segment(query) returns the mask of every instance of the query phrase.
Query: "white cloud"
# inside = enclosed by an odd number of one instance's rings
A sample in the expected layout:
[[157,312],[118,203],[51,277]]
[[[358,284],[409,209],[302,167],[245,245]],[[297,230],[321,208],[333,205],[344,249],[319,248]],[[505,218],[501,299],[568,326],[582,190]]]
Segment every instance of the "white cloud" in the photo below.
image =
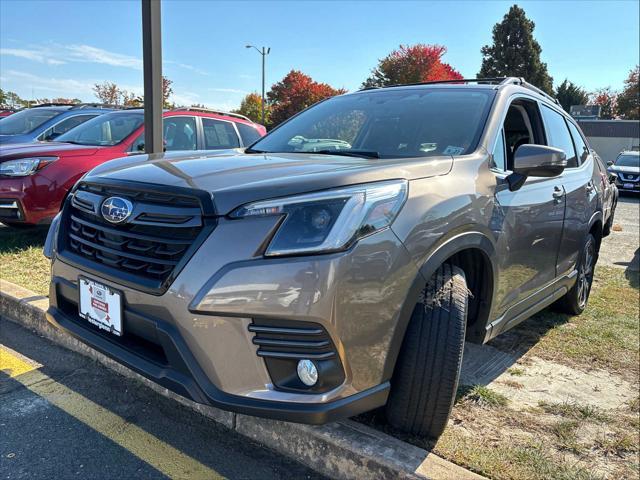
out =
[[[123,54],[84,44],[51,44],[47,45],[31,46],[27,48],[0,48],[0,56],[12,56],[50,65],[60,65],[72,62],[100,64],[138,70],[143,70],[143,60],[135,56]],[[202,75],[210,75],[201,69],[189,64],[168,60],[164,60],[164,65],[174,65],[180,68]]]
[[206,89],[213,92],[228,93],[238,94],[245,95],[250,93],[250,92],[238,89],[230,88],[221,88],[214,87]]
[[0,55],[13,56],[51,65],[59,65],[67,63],[62,60],[54,58],[47,52],[43,50],[23,49],[0,48]]
[[[44,91],[55,93],[56,95],[72,97],[82,97],[93,96],[93,85],[97,82],[93,81],[80,81],[73,79],[65,78],[45,77],[24,72],[12,70],[4,71],[2,80],[3,84],[8,83],[18,84],[24,87],[32,88],[38,92]],[[42,96],[39,92],[36,96]]]
[[108,51],[103,49],[87,45],[80,44],[80,45],[61,46],[70,56],[72,60],[82,62],[104,64],[112,66],[126,67],[138,70],[142,70],[142,60],[138,58],[131,56]]

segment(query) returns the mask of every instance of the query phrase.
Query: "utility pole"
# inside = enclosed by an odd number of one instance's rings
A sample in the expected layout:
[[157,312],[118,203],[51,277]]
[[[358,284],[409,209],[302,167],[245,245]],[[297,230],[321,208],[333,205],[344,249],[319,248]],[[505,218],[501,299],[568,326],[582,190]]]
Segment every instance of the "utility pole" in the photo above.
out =
[[163,104],[162,79],[161,23],[161,5],[160,0],[142,0],[143,61],[144,87],[144,118],[145,152],[149,154],[163,152],[162,124]]
[[246,48],[254,48],[262,57],[262,80],[261,113],[261,122],[264,126],[265,122],[265,63],[266,57],[270,52],[270,47],[263,47],[260,49],[252,45],[246,45],[245,49]]

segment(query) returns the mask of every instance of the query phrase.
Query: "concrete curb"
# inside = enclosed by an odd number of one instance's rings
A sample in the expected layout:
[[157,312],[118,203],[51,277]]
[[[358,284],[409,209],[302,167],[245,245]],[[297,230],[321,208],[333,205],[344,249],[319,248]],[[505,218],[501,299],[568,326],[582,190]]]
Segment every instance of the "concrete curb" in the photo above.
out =
[[343,479],[454,479],[459,480],[484,478],[422,449],[406,443],[366,426],[349,420],[336,422],[322,426],[310,426],[258,418],[227,412],[190,401],[156,384],[80,342],[49,324],[44,315],[49,303],[47,298],[6,281],[0,280],[0,317],[17,323],[69,349],[98,361],[121,375],[138,380],[161,395],[170,398],[263,445],[302,463],[332,478]]

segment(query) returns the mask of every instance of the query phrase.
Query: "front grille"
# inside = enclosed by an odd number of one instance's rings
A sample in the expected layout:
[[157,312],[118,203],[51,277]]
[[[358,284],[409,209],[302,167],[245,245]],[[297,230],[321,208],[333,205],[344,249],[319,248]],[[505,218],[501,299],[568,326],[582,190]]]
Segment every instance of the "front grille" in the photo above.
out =
[[[172,277],[193,248],[197,247],[199,237],[206,222],[198,198],[187,196],[106,185],[82,184],[74,193],[64,209],[60,241],[60,252],[62,256],[69,255],[81,258],[83,264],[117,279],[125,279],[129,282],[160,290]],[[130,218],[122,224],[114,224],[106,221],[100,212],[102,203],[112,195],[128,199],[134,206]]]
[[627,181],[636,182],[640,180],[640,175],[635,174],[621,173],[620,175],[622,179],[622,180]]
[[326,360],[336,356],[336,351],[329,335],[321,325],[307,322],[295,322],[268,320],[270,321],[254,319],[252,323],[248,326],[248,330],[254,334],[253,343],[258,346],[257,355],[263,357],[283,359],[299,359]]

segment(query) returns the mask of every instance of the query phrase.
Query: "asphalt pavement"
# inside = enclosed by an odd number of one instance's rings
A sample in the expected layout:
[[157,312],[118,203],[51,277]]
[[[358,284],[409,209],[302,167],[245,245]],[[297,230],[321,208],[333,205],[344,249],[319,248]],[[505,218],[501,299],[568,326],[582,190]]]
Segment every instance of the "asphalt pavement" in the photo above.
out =
[[156,393],[138,382],[118,375],[95,361],[60,347],[5,319],[0,319],[0,479],[130,479],[134,478],[151,479],[177,478],[192,479],[319,479],[323,477],[304,466],[275,453]]

